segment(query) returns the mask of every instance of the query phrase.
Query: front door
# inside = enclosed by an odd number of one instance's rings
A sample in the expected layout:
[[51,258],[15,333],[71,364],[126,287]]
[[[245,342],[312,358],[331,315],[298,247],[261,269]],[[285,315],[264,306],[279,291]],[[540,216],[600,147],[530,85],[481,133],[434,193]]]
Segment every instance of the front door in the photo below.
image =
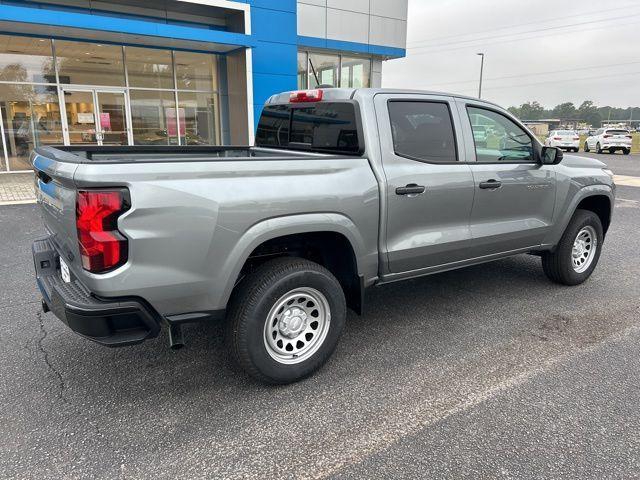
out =
[[124,91],[101,90],[95,89],[63,89],[65,119],[64,130],[65,145],[130,145],[130,123],[125,95]]
[[472,236],[474,240],[470,253],[474,258],[510,252],[540,245],[551,226],[555,203],[556,177],[554,166],[541,164],[538,160],[536,150],[540,148],[529,133],[505,113],[471,101],[460,100],[458,106],[467,131],[476,131],[480,126],[487,134],[485,141],[479,142],[476,136],[469,134],[468,156],[475,181],[475,193],[470,222]]
[[460,131],[459,119],[454,102],[450,97],[433,95],[410,95],[382,94],[375,97],[376,112],[386,187],[386,203],[387,207],[385,235],[389,274],[401,277],[405,273],[418,274],[423,270],[466,260],[471,239],[469,220],[474,194],[474,184],[470,166],[464,163],[464,145],[460,136],[455,133]]

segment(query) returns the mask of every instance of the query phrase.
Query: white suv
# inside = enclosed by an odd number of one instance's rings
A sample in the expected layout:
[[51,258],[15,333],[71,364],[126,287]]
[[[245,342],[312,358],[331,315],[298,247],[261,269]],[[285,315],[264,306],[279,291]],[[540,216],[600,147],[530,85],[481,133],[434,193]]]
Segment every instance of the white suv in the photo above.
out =
[[545,140],[545,146],[551,147],[555,147],[569,151],[579,152],[579,143],[580,139],[577,132],[570,130],[555,130],[550,132]]
[[596,131],[594,135],[588,137],[585,142],[584,149],[586,153],[594,149],[598,153],[602,153],[605,149],[610,153],[615,153],[616,150],[620,150],[626,155],[630,154],[632,142],[632,136],[628,130],[611,128],[601,128]]

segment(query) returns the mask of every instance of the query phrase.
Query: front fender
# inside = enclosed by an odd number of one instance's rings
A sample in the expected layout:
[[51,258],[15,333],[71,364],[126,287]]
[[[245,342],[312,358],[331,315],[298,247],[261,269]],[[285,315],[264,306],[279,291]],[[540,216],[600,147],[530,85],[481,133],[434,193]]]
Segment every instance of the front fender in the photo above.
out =
[[557,205],[560,212],[553,227],[545,239],[544,246],[555,247],[559,242],[578,206],[584,199],[594,196],[606,196],[609,200],[612,215],[615,199],[615,189],[608,185],[600,184],[584,186],[573,195],[562,205]]
[[295,234],[318,232],[334,232],[344,235],[350,243],[355,255],[359,275],[363,276],[365,280],[373,278],[377,275],[377,251],[367,251],[365,240],[356,225],[346,216],[336,213],[312,213],[271,218],[262,221],[252,226],[244,233],[226,259],[222,272],[226,272],[225,277],[220,279],[225,286],[220,292],[219,304],[226,306],[241,270],[249,256],[259,245],[269,240],[280,237]]

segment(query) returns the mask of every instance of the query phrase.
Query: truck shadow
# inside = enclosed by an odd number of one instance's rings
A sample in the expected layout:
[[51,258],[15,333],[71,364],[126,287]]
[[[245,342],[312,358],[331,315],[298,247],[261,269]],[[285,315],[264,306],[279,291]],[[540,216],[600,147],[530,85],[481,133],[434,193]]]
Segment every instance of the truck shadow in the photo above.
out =
[[[543,275],[538,260],[533,257],[517,257],[482,265],[374,288],[368,293],[365,314],[361,317],[349,311],[347,324],[333,361],[308,382],[315,382],[336,375],[354,375],[353,365],[372,365],[367,361],[371,354],[378,360],[382,351],[385,362],[409,362],[426,351],[437,354],[453,335],[465,335],[484,314],[490,319],[496,314],[495,305],[511,300],[517,302],[520,295],[524,298],[553,288]],[[186,347],[177,351],[168,349],[168,333],[165,328],[158,338],[138,346],[116,349],[107,349],[76,337],[66,330],[55,337],[49,347],[59,370],[69,385],[82,389],[81,396],[97,398],[106,394],[121,397],[118,401],[139,400],[147,394],[154,398],[160,390],[164,396],[185,396],[191,392],[240,390],[267,391],[273,389],[257,383],[233,367],[227,356],[224,344],[224,322],[219,321],[186,326],[184,331]],[[493,311],[485,312],[479,305],[493,305]],[[413,351],[409,346],[418,342],[422,348]],[[100,382],[87,382],[86,378],[101,378]],[[79,354],[86,361],[77,362]]]

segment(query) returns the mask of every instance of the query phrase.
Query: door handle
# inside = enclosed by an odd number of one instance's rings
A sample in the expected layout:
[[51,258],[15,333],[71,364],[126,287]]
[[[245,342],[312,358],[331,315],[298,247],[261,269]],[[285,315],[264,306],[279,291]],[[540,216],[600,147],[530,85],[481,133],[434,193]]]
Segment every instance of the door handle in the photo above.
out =
[[421,186],[413,183],[407,185],[404,187],[398,187],[395,191],[397,195],[418,195],[424,193],[426,189],[425,186]]
[[480,189],[496,189],[501,187],[501,182],[494,179],[490,179],[490,180],[483,182],[480,183],[479,186]]

